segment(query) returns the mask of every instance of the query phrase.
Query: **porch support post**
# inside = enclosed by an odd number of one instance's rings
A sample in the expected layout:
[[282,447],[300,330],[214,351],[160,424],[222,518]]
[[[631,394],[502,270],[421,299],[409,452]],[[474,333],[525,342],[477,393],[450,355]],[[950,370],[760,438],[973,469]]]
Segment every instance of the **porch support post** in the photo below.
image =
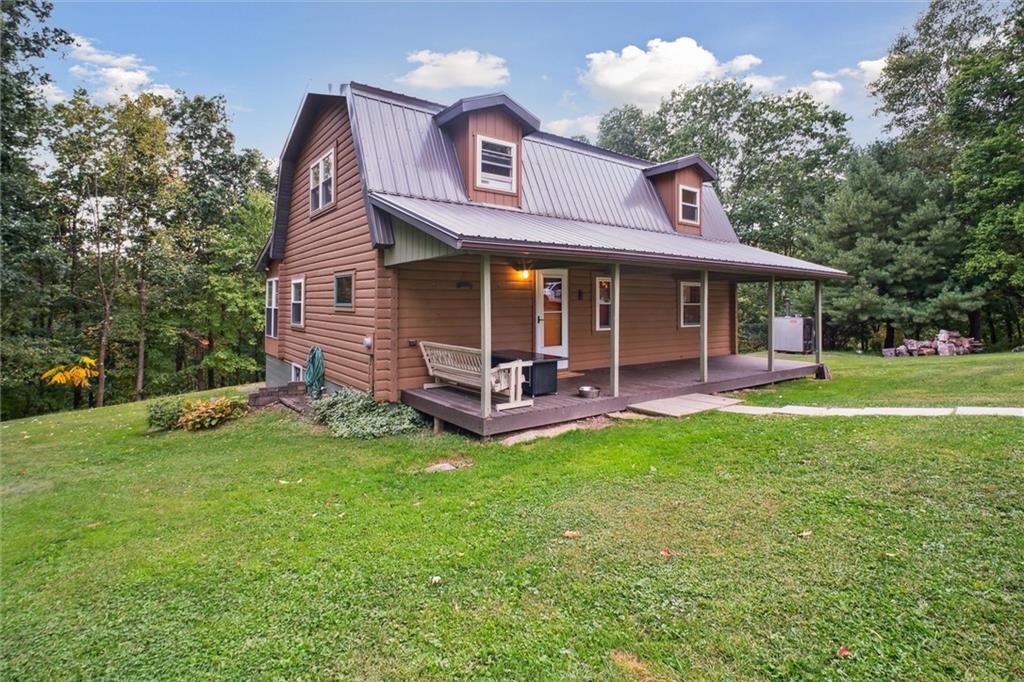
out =
[[767,325],[767,342],[768,346],[767,365],[767,369],[769,372],[773,371],[774,365],[774,329],[775,307],[776,285],[774,274],[768,279],[768,302]]
[[701,299],[700,314],[700,350],[699,354],[700,376],[700,381],[706,383],[708,380],[708,328],[709,272],[706,270],[701,271],[700,290]]
[[815,362],[820,365],[822,361],[823,337],[822,293],[823,286],[821,280],[815,280],[815,287],[814,315],[815,321],[815,343],[814,347],[815,357]]
[[481,255],[480,286],[480,324],[481,354],[480,409],[481,417],[485,419],[489,418],[491,414],[491,331],[491,262],[490,255]]
[[612,397],[619,397],[619,385],[620,363],[619,359],[620,339],[620,325],[619,321],[620,305],[620,289],[621,271],[620,264],[616,263],[612,267],[611,290],[611,346],[610,381]]

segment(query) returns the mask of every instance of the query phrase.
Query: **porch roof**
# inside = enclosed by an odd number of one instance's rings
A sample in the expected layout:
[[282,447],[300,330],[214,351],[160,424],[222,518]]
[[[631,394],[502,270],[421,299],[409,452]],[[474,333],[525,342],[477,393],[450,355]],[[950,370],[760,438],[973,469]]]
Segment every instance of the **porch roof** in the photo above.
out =
[[675,233],[648,231],[534,214],[515,209],[437,201],[374,192],[370,194],[371,203],[379,209],[413,226],[455,250],[498,252],[527,256],[540,255],[671,265],[749,273],[776,274],[815,279],[845,279],[849,276],[843,271],[734,242],[718,241]]

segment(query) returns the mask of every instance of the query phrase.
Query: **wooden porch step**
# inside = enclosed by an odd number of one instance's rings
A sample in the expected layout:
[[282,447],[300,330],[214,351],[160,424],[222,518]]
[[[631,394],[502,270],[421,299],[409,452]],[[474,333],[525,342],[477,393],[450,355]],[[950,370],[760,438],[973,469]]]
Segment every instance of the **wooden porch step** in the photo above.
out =
[[635,403],[628,405],[629,409],[638,413],[656,416],[679,417],[711,410],[715,410],[742,402],[739,400],[706,394],[692,393],[679,396]]

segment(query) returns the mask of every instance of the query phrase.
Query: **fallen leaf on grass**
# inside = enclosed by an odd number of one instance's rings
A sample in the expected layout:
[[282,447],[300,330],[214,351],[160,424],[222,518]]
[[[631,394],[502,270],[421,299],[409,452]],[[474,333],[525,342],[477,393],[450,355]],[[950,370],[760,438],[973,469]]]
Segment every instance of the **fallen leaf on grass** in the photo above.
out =
[[567,530],[563,532],[563,537],[569,539],[576,539],[581,537],[581,532],[574,530]]
[[442,580],[443,579],[439,576],[431,576],[430,581],[431,585],[437,585],[441,584]]
[[812,535],[812,530],[810,529],[805,529],[798,534],[799,537],[804,538],[808,537]]
[[672,550],[666,547],[660,550],[660,555],[667,558],[673,556],[674,554]]
[[840,646],[836,652],[836,656],[842,658],[852,657],[853,653],[850,649],[845,646]]
[[627,674],[629,678],[641,682],[659,682],[660,678],[650,671],[648,664],[633,654],[622,651],[616,650],[611,652],[610,658],[622,672]]

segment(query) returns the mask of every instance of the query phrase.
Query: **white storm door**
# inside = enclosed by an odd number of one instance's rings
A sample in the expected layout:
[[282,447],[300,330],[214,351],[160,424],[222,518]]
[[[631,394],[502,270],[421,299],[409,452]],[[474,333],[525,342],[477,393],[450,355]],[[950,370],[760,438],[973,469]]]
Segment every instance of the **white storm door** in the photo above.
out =
[[558,368],[568,368],[568,329],[569,313],[568,308],[569,292],[568,272],[565,268],[536,271],[536,301],[535,305],[536,319],[536,340],[537,352],[567,358],[558,362]]

